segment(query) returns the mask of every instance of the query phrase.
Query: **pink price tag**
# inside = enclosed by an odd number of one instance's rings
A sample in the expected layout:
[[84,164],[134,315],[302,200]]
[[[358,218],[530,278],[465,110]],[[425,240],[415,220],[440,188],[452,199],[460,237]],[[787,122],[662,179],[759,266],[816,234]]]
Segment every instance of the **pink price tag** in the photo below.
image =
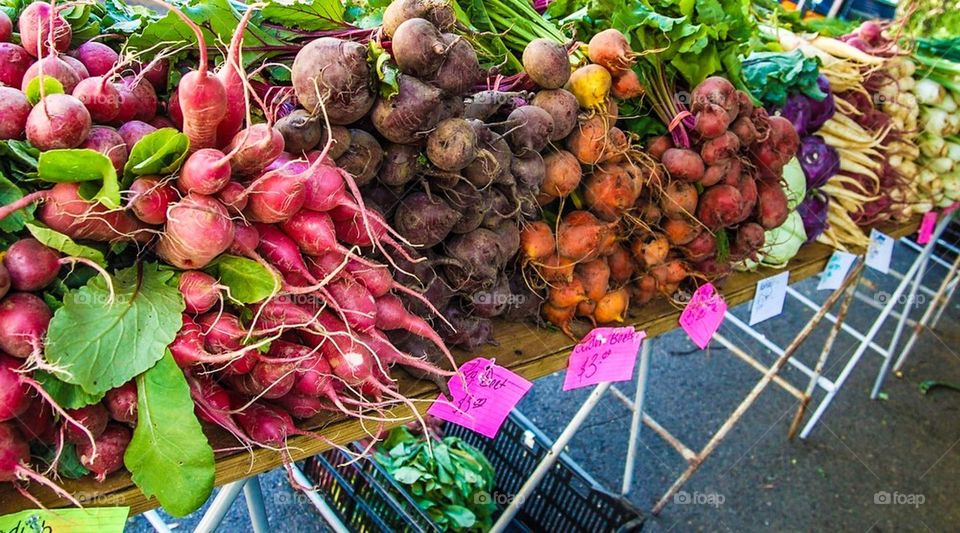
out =
[[679,322],[681,326],[695,344],[702,349],[706,348],[712,336],[717,330],[723,321],[727,308],[727,304],[711,283],[707,283],[696,290],[688,304],[681,314]]
[[632,327],[623,327],[617,328],[601,327],[593,330],[574,348],[569,357],[567,370],[563,387],[565,391],[605,382],[627,381],[632,379],[638,352],[641,344],[646,335],[645,332],[638,332]]
[[472,430],[490,438],[494,438],[509,413],[528,391],[532,387],[532,383],[507,369],[496,365],[494,360],[477,358],[461,366],[460,371],[463,377],[457,375],[450,378],[449,387],[453,402],[449,401],[441,394],[428,410],[429,414]]
[[934,211],[930,211],[925,214],[922,219],[917,240],[917,244],[927,244],[931,238],[937,222],[937,213]]

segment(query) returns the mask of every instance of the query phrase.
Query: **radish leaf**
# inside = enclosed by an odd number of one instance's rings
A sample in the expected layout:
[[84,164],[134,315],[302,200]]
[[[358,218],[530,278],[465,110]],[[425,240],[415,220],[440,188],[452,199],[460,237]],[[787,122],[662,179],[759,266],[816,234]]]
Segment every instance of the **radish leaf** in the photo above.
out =
[[157,264],[143,264],[141,273],[134,267],[119,271],[113,278],[115,293],[113,301],[102,277],[92,278],[85,286],[67,293],[63,299],[64,305],[55,314],[50,323],[46,341],[46,359],[58,367],[69,370],[57,375],[60,379],[81,386],[88,394],[100,394],[123,384],[151,367],[160,359],[182,325],[181,314],[185,306],[178,288],[167,284],[174,278],[175,272],[159,270]]
[[[54,183],[83,183],[80,188],[80,195],[86,199],[98,202],[111,209],[120,208],[119,184],[116,171],[111,160],[105,154],[89,149],[55,149],[41,153],[38,162],[38,176],[41,180]],[[101,185],[98,190],[95,183],[86,183],[100,181]]]
[[52,374],[42,371],[35,371],[33,375],[36,380],[42,385],[44,389],[56,402],[59,405],[65,409],[75,409],[100,402],[103,398],[105,393],[96,394],[94,395],[86,393],[80,386],[64,382]]
[[104,267],[108,266],[106,260],[102,252],[94,248],[78,244],[68,236],[54,230],[36,221],[33,221],[26,224],[28,230],[38,241],[47,246],[63,253],[69,256],[86,258]]
[[245,304],[260,302],[277,293],[280,288],[280,281],[267,269],[255,261],[241,257],[229,255],[221,255],[213,265],[221,283],[230,288],[230,298],[237,302]]
[[124,185],[128,186],[135,176],[150,175],[168,175],[178,170],[187,156],[189,149],[189,140],[187,136],[173,128],[161,128],[141,138],[133,147],[124,168]]
[[215,470],[214,454],[194,413],[194,405],[187,382],[170,353],[166,351],[154,367],[137,377],[138,418],[132,439],[124,455],[124,465],[132,474],[133,481],[147,497],[156,497],[166,512],[179,518],[196,510],[208,499],[214,486]]

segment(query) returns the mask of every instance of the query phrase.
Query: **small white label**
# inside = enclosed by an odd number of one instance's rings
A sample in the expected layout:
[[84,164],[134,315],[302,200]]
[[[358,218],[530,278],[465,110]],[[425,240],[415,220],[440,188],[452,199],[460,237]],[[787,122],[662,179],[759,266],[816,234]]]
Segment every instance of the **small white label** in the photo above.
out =
[[763,321],[777,316],[781,314],[783,309],[789,278],[789,272],[781,272],[783,273],[763,279],[758,282],[751,309],[751,314],[749,323],[751,326]]
[[895,242],[893,238],[873,228],[870,235],[870,243],[866,255],[865,265],[884,274],[888,274]]
[[838,250],[834,252],[821,276],[817,289],[820,290],[836,290],[841,286],[847,274],[857,257],[856,255]]

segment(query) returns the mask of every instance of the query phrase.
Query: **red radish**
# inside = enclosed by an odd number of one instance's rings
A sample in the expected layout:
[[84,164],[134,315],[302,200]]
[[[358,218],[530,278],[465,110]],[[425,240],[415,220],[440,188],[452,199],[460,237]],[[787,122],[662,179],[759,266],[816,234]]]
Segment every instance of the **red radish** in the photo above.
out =
[[137,388],[135,380],[131,380],[124,384],[107,392],[105,396],[105,400],[106,407],[112,419],[118,422],[135,425],[137,421],[137,407],[138,401]]
[[145,122],[138,120],[130,120],[118,128],[118,133],[123,139],[128,148],[132,150],[138,141],[147,135],[156,131],[156,128]]
[[304,207],[313,211],[326,212],[337,206],[346,193],[346,185],[338,169],[332,165],[320,165],[315,167],[314,171],[308,174],[304,183],[305,193]]
[[183,130],[183,116],[179,101],[178,88],[175,88],[170,95],[167,104],[167,111],[173,123],[178,130]]
[[120,103],[117,115],[114,120],[113,125],[121,126],[132,120],[136,117],[139,107],[136,96],[132,93],[132,88],[121,82],[112,83],[120,98]]
[[187,158],[181,168],[177,181],[177,188],[184,193],[194,193],[212,195],[222,190],[230,180],[232,171],[229,157],[219,150],[212,148],[206,148],[195,151]]
[[157,254],[168,263],[182,269],[196,269],[205,267],[211,261],[229,248],[234,238],[234,227],[225,208],[218,201],[208,196],[188,193],[183,199],[169,207],[167,223],[157,247]]
[[246,117],[247,101],[247,90],[241,55],[241,48],[243,37],[250,19],[255,11],[254,7],[248,7],[235,30],[224,62],[216,73],[216,77],[220,80],[225,90],[226,106],[226,112],[218,125],[216,146],[221,147],[226,146],[242,128]]
[[284,146],[284,138],[277,129],[267,124],[254,124],[236,134],[224,150],[230,154],[230,161],[234,174],[241,177],[249,177],[259,174],[283,152]]
[[303,209],[299,211],[287,220],[281,223],[281,227],[285,233],[295,241],[304,254],[312,256],[318,256],[334,250],[341,255],[351,255],[350,251],[337,242],[335,229],[333,221],[327,213],[317,212]]
[[0,42],[9,42],[11,38],[13,31],[12,27],[13,27],[12,21],[6,13],[7,12],[0,12]]
[[63,87],[65,94],[71,94],[81,80],[80,76],[69,64],[58,57],[48,56],[31,64],[24,74],[20,85],[21,89],[25,92],[31,80],[41,75],[41,69],[43,76],[48,76],[57,80]]
[[207,70],[209,62],[207,47],[201,29],[188,17],[175,7],[161,0],[156,0],[178,15],[186,25],[192,29],[197,38],[200,53],[199,70],[189,72],[181,78],[178,88],[178,101],[183,117],[183,131],[190,140],[190,149],[195,151],[204,148],[212,148],[216,146],[218,125],[226,115],[228,106],[226,90],[222,82],[214,75]]
[[350,327],[362,332],[368,331],[377,325],[377,313],[378,307],[373,297],[365,287],[348,275],[342,275],[325,286],[327,290],[335,301],[337,307],[341,309],[344,316]]
[[75,497],[52,481],[34,471],[29,467],[30,453],[29,446],[17,429],[11,422],[6,423],[0,423],[0,482],[18,482],[23,479],[34,481],[47,487],[54,491],[57,495],[66,499],[77,506],[83,507]]
[[83,103],[89,112],[93,121],[97,123],[108,123],[116,118],[120,112],[121,96],[117,88],[104,77],[98,76],[87,78],[79,82],[73,90],[71,94]]
[[102,76],[111,71],[120,59],[119,54],[107,45],[97,41],[88,41],[83,43],[70,53],[74,57],[82,63],[88,72],[90,76]]
[[32,57],[28,54],[26,50],[20,46],[9,42],[0,42],[0,84],[15,88],[20,87],[24,76],[33,61]]
[[438,347],[456,368],[456,362],[438,334],[426,321],[406,310],[401,302],[397,297],[387,294],[377,298],[376,302],[377,306],[376,323],[378,328],[384,330],[391,330],[402,329],[429,340]]
[[253,370],[259,359],[258,353],[255,349],[249,348],[248,333],[238,317],[229,313],[217,313],[209,312],[199,317],[197,323],[202,331],[204,348],[215,356],[211,360],[221,360],[229,362],[222,372],[231,375],[242,375],[247,374]]
[[0,303],[0,350],[18,358],[26,358],[32,355],[41,353],[43,338],[47,330],[52,314],[49,308],[43,300],[31,293],[9,293]]
[[260,240],[257,249],[273,265],[286,275],[291,274],[306,279],[311,283],[316,283],[305,262],[295,241],[273,225],[257,224],[256,228],[260,236]]
[[56,443],[59,437],[59,431],[56,425],[53,415],[53,411],[47,402],[37,398],[29,402],[29,406],[24,411],[16,417],[17,426],[28,441],[37,441],[48,445],[52,445]]
[[62,55],[58,57],[64,62],[71,67],[81,81],[90,77],[89,73],[85,66],[77,59],[69,55]]
[[125,86],[130,92],[134,99],[135,109],[134,118],[141,121],[150,121],[155,117],[158,103],[157,95],[152,85],[148,82],[137,76],[126,76],[121,79],[120,85]]
[[274,363],[267,360],[260,360],[249,374],[252,381],[261,389],[263,398],[268,399],[276,399],[285,396],[292,390],[297,378],[296,371],[297,365],[293,363]]
[[232,214],[241,214],[248,204],[248,200],[245,187],[237,182],[232,181],[227,183],[225,187],[217,194],[217,197],[223,205],[227,207]]
[[148,122],[152,126],[158,129],[167,128],[173,128],[178,129],[172,121],[168,117],[158,115]]
[[4,422],[19,416],[25,412],[31,404],[28,394],[28,386],[21,381],[20,376],[17,372],[20,366],[20,361],[0,352],[0,422]]
[[129,202],[129,206],[134,215],[144,223],[156,225],[163,224],[167,221],[167,210],[172,203],[178,200],[179,196],[174,188],[166,182],[162,182],[153,177],[142,177],[137,179],[130,185],[130,190],[134,195]]
[[303,181],[280,172],[270,172],[255,181],[248,189],[247,199],[248,203],[244,213],[248,219],[255,222],[270,223],[278,223],[288,219],[303,207],[305,198]]
[[107,476],[120,470],[124,465],[124,454],[132,438],[131,429],[118,424],[110,424],[96,440],[95,444],[84,442],[77,445],[77,451],[81,464],[94,474],[95,479],[99,482],[104,482]]
[[[96,439],[103,433],[109,421],[109,414],[105,407],[100,403],[96,403],[76,409],[67,410],[67,412],[79,425],[69,424],[64,426],[64,435],[67,441],[80,446],[86,442],[89,443],[89,435]],[[88,430],[84,431],[80,426]]]
[[55,52],[65,52],[69,47],[72,37],[72,30],[69,24],[52,4],[39,1],[28,4],[20,14],[18,20],[18,26],[21,42],[26,50],[35,57],[46,56],[51,53],[51,43]]
[[58,183],[51,189],[32,193],[17,201],[0,208],[0,220],[17,210],[38,201],[45,201],[38,211],[38,218],[48,226],[75,239],[87,239],[108,242],[127,240],[145,240],[149,236],[143,232],[143,226],[138,220],[122,211],[115,210],[111,211],[101,204],[90,202],[79,196],[79,183]]
[[167,92],[168,81],[170,65],[170,61],[166,58],[158,57],[153,60],[145,66],[140,69],[140,77],[151,85],[155,93],[163,93]]
[[323,401],[316,397],[302,395],[290,393],[274,401],[286,411],[293,417],[301,420],[311,418],[328,409],[327,405]]
[[20,139],[24,136],[27,120],[31,111],[31,107],[24,93],[13,88],[0,86],[0,115],[3,119],[0,123],[0,141],[15,139]]
[[193,270],[181,273],[178,287],[184,299],[185,305],[185,312],[193,314],[206,313],[221,301],[220,286],[215,278],[201,271]]
[[12,288],[19,291],[32,292],[42,290],[55,280],[60,270],[60,257],[58,252],[44,245],[32,238],[25,238],[14,242],[3,257],[3,263],[9,274]]
[[107,156],[111,161],[118,174],[122,172],[128,158],[129,152],[126,144],[123,139],[116,130],[107,126],[93,126],[87,138],[79,147],[97,151]]
[[81,145],[88,135],[92,124],[90,115],[84,106],[82,102],[71,96],[63,94],[50,94],[41,100],[29,113],[25,128],[27,139],[33,145],[42,151],[67,148],[75,148]]

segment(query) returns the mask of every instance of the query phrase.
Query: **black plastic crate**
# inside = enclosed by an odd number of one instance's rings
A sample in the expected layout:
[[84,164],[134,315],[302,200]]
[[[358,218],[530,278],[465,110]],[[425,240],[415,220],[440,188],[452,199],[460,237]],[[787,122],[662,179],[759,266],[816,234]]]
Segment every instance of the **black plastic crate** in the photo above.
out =
[[[385,471],[370,458],[365,458],[346,466],[347,454],[337,450],[331,450],[307,460],[304,469],[308,478],[317,485],[319,493],[347,527],[358,532],[377,531],[420,532],[440,530],[429,517],[423,513],[401,485],[393,481]],[[523,505],[508,529],[512,531],[579,531],[593,533],[620,531],[639,531],[643,522],[643,514],[623,498],[605,490],[564,453],[535,491]],[[496,488],[492,495],[501,511],[524,483],[549,448],[550,442],[531,422],[515,411],[507,418],[496,439],[490,439],[459,426],[446,423],[445,434],[457,436],[483,452],[496,470]]]
[[[562,452],[558,460],[546,475],[531,496],[523,503],[512,524],[514,531],[579,531],[593,533],[620,531],[628,532],[641,530],[643,514],[627,500],[606,490],[569,457]],[[518,493],[524,483],[548,451],[552,442],[531,422],[518,412],[513,411],[494,440],[461,427],[447,423],[446,435],[456,435],[483,453],[496,470],[496,495],[498,506]]]

